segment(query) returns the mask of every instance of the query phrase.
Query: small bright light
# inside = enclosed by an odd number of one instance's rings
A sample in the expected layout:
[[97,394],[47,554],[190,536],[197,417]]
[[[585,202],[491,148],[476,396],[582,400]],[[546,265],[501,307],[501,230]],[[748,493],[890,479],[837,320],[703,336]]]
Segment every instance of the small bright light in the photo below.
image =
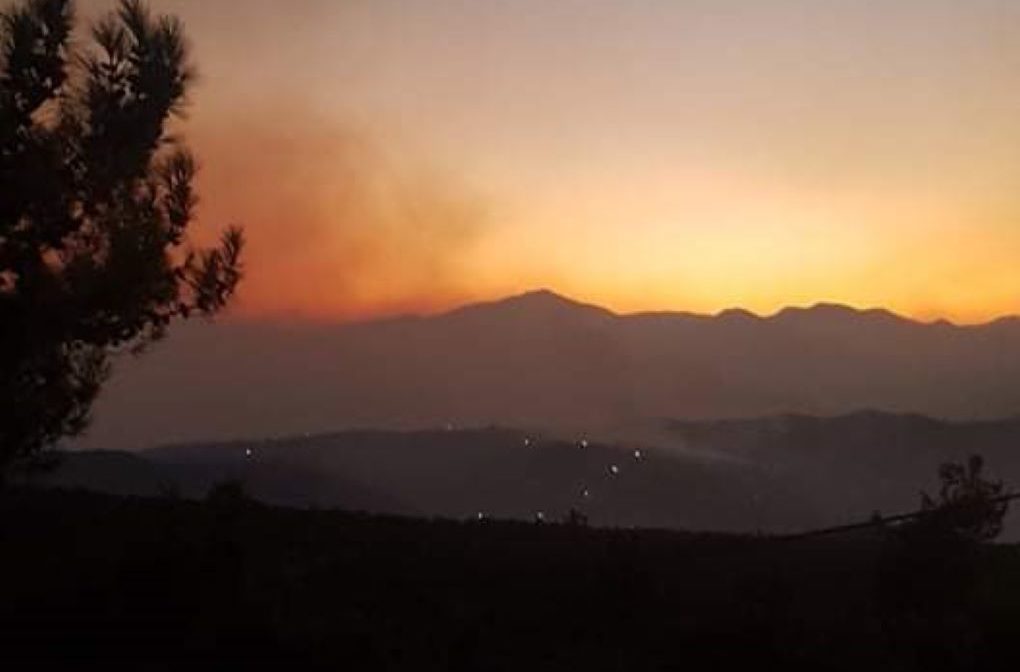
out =
[[616,465],[611,465],[609,468],[610,473],[615,476],[619,474],[619,467]]
[[536,513],[536,521],[540,522],[544,522],[545,518],[545,516],[544,512],[540,511]]
[[585,488],[582,491],[582,497],[588,499],[586,498],[590,498],[590,493],[589,489]]
[[252,457],[253,455],[253,451],[249,448],[248,447],[245,451],[246,458],[247,457]]
[[477,514],[477,518],[479,521],[483,521],[485,518],[485,514],[482,512],[478,512]]
[[589,444],[588,440],[586,439],[582,439],[579,443],[580,447],[583,448],[587,448]]
[[530,446],[531,442],[531,439],[529,438],[525,438],[524,441],[524,446],[526,447]]
[[641,450],[635,450],[633,454],[635,460],[641,460],[642,458],[642,454]]

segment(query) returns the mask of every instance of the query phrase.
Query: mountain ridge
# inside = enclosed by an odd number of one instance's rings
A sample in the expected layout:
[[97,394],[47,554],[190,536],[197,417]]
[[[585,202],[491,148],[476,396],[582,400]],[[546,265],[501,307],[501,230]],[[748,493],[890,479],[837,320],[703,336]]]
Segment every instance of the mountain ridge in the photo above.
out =
[[[156,494],[171,492],[198,499],[222,481],[243,481],[251,494],[265,501],[292,506],[334,506],[372,511],[474,519],[477,514],[530,520],[538,512],[558,521],[573,507],[589,515],[593,524],[653,526],[747,532],[754,529],[787,532],[865,520],[873,511],[906,512],[918,506],[918,491],[935,487],[938,465],[981,453],[991,475],[1014,489],[1020,482],[1020,417],[983,421],[946,421],[919,415],[866,410],[835,416],[786,415],[714,421],[662,421],[663,440],[654,445],[628,440],[598,441],[579,436],[559,438],[507,427],[466,429],[444,428],[416,431],[359,430],[239,441],[204,441],[161,446],[136,453],[70,452],[59,471],[36,478],[38,484],[68,488],[80,487],[124,494]],[[1020,520],[1011,517],[1010,538],[1020,538]]]
[[[923,319],[903,314],[881,306],[859,307],[834,301],[823,300],[803,305],[790,304],[768,313],[759,313],[740,306],[727,307],[714,312],[699,312],[680,309],[647,309],[628,311],[619,311],[591,302],[574,298],[546,287],[541,287],[501,297],[472,301],[437,312],[409,312],[343,321],[297,320],[295,324],[328,328],[355,327],[369,325],[420,321],[499,309],[522,310],[536,307],[564,312],[574,310],[596,313],[617,319],[664,317],[686,318],[699,321],[744,319],[757,322],[768,322],[806,315],[812,317],[836,316],[877,318],[920,326],[972,329],[1020,322],[1020,314],[1005,314],[974,322],[959,322],[943,317]],[[249,325],[279,324],[279,320],[271,317],[236,317],[222,322]]]
[[99,403],[88,446],[141,447],[171,441],[328,431],[359,427],[414,429],[432,426],[517,426],[567,433],[618,435],[660,417],[720,418],[797,413],[832,415],[865,407],[951,418],[992,418],[1020,412],[1020,321],[1006,318],[981,326],[954,327],[913,321],[880,309],[862,311],[833,304],[787,309],[767,318],[736,310],[709,317],[678,313],[641,313],[622,315],[545,290],[469,306],[443,314],[342,325],[219,322],[181,325],[143,358],[120,358]]
[[874,306],[861,308],[833,301],[820,301],[806,305],[786,305],[770,313],[758,313],[742,307],[729,307],[713,313],[703,313],[674,309],[660,309],[619,312],[597,304],[576,299],[547,288],[543,287],[495,299],[468,303],[437,314],[421,314],[414,316],[423,319],[501,307],[527,308],[539,305],[547,307],[554,306],[562,310],[575,310],[595,311],[619,319],[654,316],[690,318],[704,320],[739,317],[744,317],[765,322],[803,316],[818,317],[857,317],[876,318],[925,326],[936,326],[945,325],[963,329],[990,326],[999,323],[1014,323],[1020,319],[1020,315],[1008,314],[997,316],[981,322],[961,323],[942,317],[924,320],[901,314],[884,307]]

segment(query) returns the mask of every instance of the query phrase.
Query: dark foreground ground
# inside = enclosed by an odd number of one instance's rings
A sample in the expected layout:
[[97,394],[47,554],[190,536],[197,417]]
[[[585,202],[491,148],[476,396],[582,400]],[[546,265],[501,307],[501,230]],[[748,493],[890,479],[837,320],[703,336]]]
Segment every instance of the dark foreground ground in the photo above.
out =
[[1008,546],[968,549],[907,544],[888,532],[797,541],[653,531],[595,530],[576,525],[497,522],[463,523],[270,508],[227,495],[204,502],[11,489],[0,494],[0,655],[20,670],[35,664],[175,669],[219,662],[221,668],[396,670],[712,670],[734,662],[740,669],[885,670],[1006,669],[1020,663],[1020,551]]

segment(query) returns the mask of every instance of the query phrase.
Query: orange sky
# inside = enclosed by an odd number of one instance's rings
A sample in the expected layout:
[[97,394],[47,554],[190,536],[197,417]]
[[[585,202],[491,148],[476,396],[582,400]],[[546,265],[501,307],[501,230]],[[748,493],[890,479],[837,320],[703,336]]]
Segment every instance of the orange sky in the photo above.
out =
[[[1020,4],[1012,0],[748,0],[507,2],[383,0],[153,0],[152,6],[185,19],[202,76],[185,130],[202,161],[202,225],[242,222],[250,233],[249,271],[236,312],[243,315],[298,315],[329,319],[437,309],[542,286],[622,311],[669,308],[711,312],[736,305],[767,313],[785,305],[832,301],[968,322],[1020,311]],[[86,15],[112,4],[106,0],[84,1]]]

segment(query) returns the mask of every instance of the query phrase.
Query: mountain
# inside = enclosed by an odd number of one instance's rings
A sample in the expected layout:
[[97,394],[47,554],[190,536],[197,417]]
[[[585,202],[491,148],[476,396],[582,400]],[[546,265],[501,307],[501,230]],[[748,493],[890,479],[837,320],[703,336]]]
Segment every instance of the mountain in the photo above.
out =
[[170,474],[156,464],[139,454],[122,451],[94,450],[96,451],[67,452],[58,454],[55,463],[44,469],[27,473],[14,473],[13,480],[20,485],[39,485],[51,488],[72,489],[83,489],[115,495],[140,496],[153,497],[173,490],[173,480]]
[[[935,491],[937,467],[948,460],[963,461],[973,452],[985,456],[989,475],[1020,491],[1020,419],[972,422],[949,422],[913,415],[863,412],[834,417],[787,415],[756,419],[716,421],[663,421],[661,429],[672,440],[659,447],[630,442],[602,443],[578,436],[568,441],[507,429],[415,431],[355,431],[264,440],[169,445],[132,454],[71,453],[57,472],[36,479],[38,483],[130,494],[158,494],[170,490],[187,497],[203,497],[218,481],[241,480],[250,494],[270,503],[302,507],[313,506],[465,519],[478,516],[532,520],[540,511],[549,520],[560,520],[573,508],[585,513],[595,525],[681,528],[692,530],[789,532],[865,520],[876,510],[888,514],[916,510],[921,490]],[[1009,520],[1009,538],[1020,538],[1020,519]]]
[[[81,451],[63,453],[55,471],[34,475],[33,485],[146,496],[174,494],[187,498],[202,498],[219,482],[240,481],[251,496],[268,503],[295,507],[336,508],[384,513],[475,520],[480,514],[487,518],[532,520],[540,515],[550,521],[564,519],[572,508],[582,512],[596,525],[739,531],[765,526],[792,530],[824,522],[798,503],[796,491],[783,491],[743,464],[709,462],[654,449],[544,438],[517,430],[493,428],[412,432],[358,431],[254,441],[178,444],[132,453]],[[126,471],[124,464],[135,465],[133,472]]]
[[320,433],[362,427],[397,429],[499,425],[539,429],[557,434],[668,440],[650,420],[677,417],[704,419],[797,413],[836,415],[865,407],[959,419],[1005,417],[1020,411],[1020,320],[1006,319],[976,326],[916,322],[879,309],[860,311],[832,304],[786,309],[766,318],[743,311],[726,311],[715,316],[665,312],[622,315],[541,291],[427,317],[406,317],[343,325],[238,322],[183,324],[141,358],[123,357],[98,405],[95,424],[84,445],[107,448],[137,448],[159,443]]
[[[753,471],[739,465],[709,463],[661,451],[592,442],[550,439],[515,430],[490,428],[486,429],[407,432],[357,431],[268,441],[173,445],[143,452],[145,459],[181,474],[188,465],[223,479],[243,479],[253,494],[268,501],[295,506],[349,506],[349,489],[372,490],[379,495],[379,504],[359,507],[370,511],[474,519],[480,513],[486,517],[531,520],[540,514],[551,521],[562,519],[573,508],[584,512],[597,525],[740,530],[770,513],[755,515],[754,500],[765,486]],[[811,519],[790,509],[795,493],[777,494],[766,503],[774,522]],[[291,474],[297,477],[283,497],[280,490],[266,492],[266,474]],[[311,488],[302,480],[311,475],[317,480]]]
[[[865,519],[870,510],[887,514],[917,509],[920,491],[937,492],[937,468],[946,461],[965,462],[971,454],[984,457],[988,477],[1003,481],[1009,491],[1020,492],[1020,417],[985,421],[944,421],[918,415],[864,411],[830,418],[791,414],[753,419],[696,422],[688,421],[668,421],[668,431],[690,454],[702,454],[733,461],[767,475],[773,483],[782,483],[785,491],[796,492],[802,506],[831,521],[842,523]],[[1020,532],[1020,516],[1011,516],[1010,535],[1015,538]]]

